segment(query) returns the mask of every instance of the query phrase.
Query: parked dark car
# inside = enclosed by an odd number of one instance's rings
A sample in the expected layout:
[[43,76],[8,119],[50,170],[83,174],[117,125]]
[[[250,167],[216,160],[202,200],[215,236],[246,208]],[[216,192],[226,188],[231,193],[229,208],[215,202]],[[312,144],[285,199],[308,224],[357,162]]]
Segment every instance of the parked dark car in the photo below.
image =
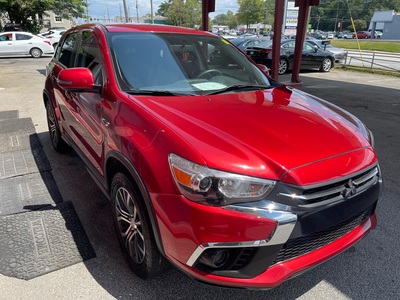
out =
[[17,31],[24,31],[21,25],[19,24],[12,23],[8,23],[4,25],[3,30],[4,32]]
[[[317,68],[323,72],[328,72],[334,66],[335,58],[332,52],[323,50],[314,44],[306,41],[303,46],[301,66],[302,69],[308,69]],[[281,42],[278,74],[281,75],[291,69],[292,69],[294,56],[295,40],[289,39],[291,40],[284,40]],[[263,64],[270,68],[272,63],[272,44],[265,45],[261,44],[253,47],[246,48],[246,52],[256,63]]]
[[357,36],[357,39],[367,39],[371,38],[371,33],[367,31],[358,31],[355,33],[353,33],[353,38],[355,39]]
[[263,38],[256,38],[258,37],[248,38],[244,37],[242,38],[238,37],[240,38],[231,39],[230,42],[239,48],[239,49],[244,50],[248,47],[252,47],[260,44],[261,43],[272,43],[272,41],[271,39]]
[[335,47],[331,44],[329,40],[323,40],[311,39],[307,38],[308,41],[315,44],[323,50],[326,51],[332,52],[335,58],[335,62],[342,62],[345,60],[346,60],[348,52],[346,50],[336,47]]
[[254,289],[272,288],[337,255],[355,244],[377,225],[375,210],[382,182],[372,134],[360,120],[337,106],[299,90],[275,82],[246,55],[224,39],[208,32],[178,27],[143,24],[86,24],[67,31],[61,39],[54,56],[48,64],[43,96],[51,142],[55,150],[62,152],[70,147],[81,157],[90,173],[111,202],[111,208],[119,243],[129,265],[136,274],[144,279],[151,278],[161,273],[169,263],[193,278],[214,285]]

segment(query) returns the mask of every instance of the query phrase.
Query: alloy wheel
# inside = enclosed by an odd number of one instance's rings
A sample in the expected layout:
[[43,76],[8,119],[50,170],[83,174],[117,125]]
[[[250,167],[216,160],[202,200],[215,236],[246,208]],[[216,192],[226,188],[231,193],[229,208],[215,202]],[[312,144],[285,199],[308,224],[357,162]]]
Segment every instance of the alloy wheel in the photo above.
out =
[[132,259],[135,263],[139,264],[143,262],[145,258],[145,241],[142,229],[142,225],[140,216],[137,208],[131,195],[128,190],[121,186],[116,192],[115,207],[115,211],[118,228],[119,233],[123,241],[124,246]]
[[284,74],[287,70],[288,68],[288,64],[286,60],[284,59],[280,59],[279,64],[278,70],[278,74],[280,75]]

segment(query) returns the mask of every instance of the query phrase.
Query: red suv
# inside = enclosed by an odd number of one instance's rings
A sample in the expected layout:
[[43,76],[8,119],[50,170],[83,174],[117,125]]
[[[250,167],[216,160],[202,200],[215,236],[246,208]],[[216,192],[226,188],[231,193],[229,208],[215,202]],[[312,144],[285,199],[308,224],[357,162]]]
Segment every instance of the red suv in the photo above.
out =
[[382,180],[371,133],[356,117],[329,102],[273,81],[262,68],[226,40],[207,32],[169,26],[121,24],[89,24],[70,29],[63,36],[53,58],[49,64],[43,97],[52,144],[58,152],[71,147],[78,153],[101,188],[111,200],[115,226],[124,255],[133,271],[142,278],[151,278],[163,271],[169,263],[192,277],[211,284],[256,289],[273,288],[289,278],[329,259],[353,245],[376,226],[375,208],[380,192]]

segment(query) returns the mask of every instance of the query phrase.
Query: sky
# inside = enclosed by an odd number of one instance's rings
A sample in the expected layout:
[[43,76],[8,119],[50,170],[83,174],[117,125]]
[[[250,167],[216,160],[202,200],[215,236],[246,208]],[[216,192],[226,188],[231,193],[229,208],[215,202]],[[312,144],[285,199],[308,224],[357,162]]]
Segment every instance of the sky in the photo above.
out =
[[[89,16],[93,18],[113,18],[120,15],[124,16],[123,0],[88,0],[89,8]],[[127,6],[128,6],[129,16],[136,16],[138,11],[139,17],[143,16],[151,12],[150,4],[150,0],[126,0]],[[209,14],[210,18],[214,18],[217,14],[226,14],[228,10],[233,11],[231,12],[236,13],[239,7],[236,0],[216,0],[216,11]],[[155,14],[158,9],[159,4],[167,0],[153,0],[153,10]],[[136,10],[136,2],[138,6],[138,10]]]

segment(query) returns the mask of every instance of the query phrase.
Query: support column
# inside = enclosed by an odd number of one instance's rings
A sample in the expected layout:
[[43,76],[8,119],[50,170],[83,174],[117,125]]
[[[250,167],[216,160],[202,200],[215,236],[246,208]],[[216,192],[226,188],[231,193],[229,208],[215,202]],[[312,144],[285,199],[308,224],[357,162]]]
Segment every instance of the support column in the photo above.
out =
[[319,0],[295,0],[295,6],[299,8],[298,21],[296,35],[296,41],[294,53],[294,59],[292,69],[292,73],[291,82],[295,84],[303,84],[299,77],[300,68],[302,56],[303,44],[305,40],[307,31],[308,21],[310,10],[310,5],[319,5]]
[[274,26],[273,30],[274,32],[273,37],[272,52],[272,56],[271,71],[270,75],[274,80],[278,81],[278,76],[279,76],[278,72],[280,56],[280,48],[282,32],[282,27],[283,23],[284,15],[285,0],[275,0],[275,13]]

